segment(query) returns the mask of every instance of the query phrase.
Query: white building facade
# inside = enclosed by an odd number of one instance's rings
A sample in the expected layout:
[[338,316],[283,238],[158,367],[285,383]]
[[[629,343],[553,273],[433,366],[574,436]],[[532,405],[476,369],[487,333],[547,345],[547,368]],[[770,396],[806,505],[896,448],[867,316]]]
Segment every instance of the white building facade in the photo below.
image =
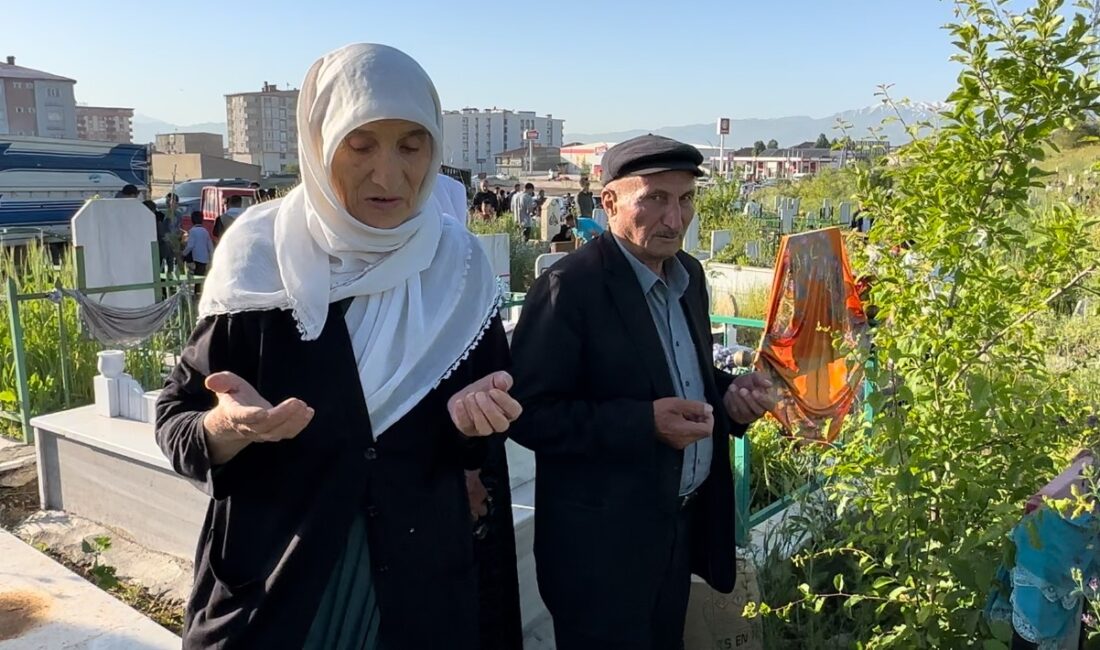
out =
[[443,115],[443,164],[470,170],[475,174],[482,173],[496,174],[496,155],[525,146],[524,133],[533,130],[539,134],[534,144],[545,147],[562,147],[564,120],[555,118],[551,115],[539,116],[533,111],[515,111],[499,109],[482,109],[467,108],[457,111],[445,111]]
[[264,82],[261,92],[241,93],[226,96],[229,158],[237,161],[260,166],[264,175],[283,172],[291,165],[298,167],[298,136],[296,118],[298,90],[278,90],[274,85]]

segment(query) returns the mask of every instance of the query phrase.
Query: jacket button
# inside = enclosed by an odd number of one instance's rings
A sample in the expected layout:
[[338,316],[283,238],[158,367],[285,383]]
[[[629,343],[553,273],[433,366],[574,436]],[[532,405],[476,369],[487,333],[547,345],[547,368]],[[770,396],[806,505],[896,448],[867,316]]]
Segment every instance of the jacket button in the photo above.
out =
[[373,518],[377,517],[379,513],[377,506],[371,505],[366,508],[366,513],[369,518]]
[[385,573],[389,571],[389,566],[384,564],[379,567],[379,572],[381,573]]
[[371,447],[365,451],[364,455],[367,460],[375,460],[378,456],[377,452],[375,448]]

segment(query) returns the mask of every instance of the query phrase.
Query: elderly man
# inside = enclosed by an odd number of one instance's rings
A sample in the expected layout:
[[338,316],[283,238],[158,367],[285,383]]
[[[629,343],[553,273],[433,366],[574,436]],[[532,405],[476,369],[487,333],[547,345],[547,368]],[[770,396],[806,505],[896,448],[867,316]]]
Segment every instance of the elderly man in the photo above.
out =
[[700,262],[680,250],[684,232],[694,216],[695,181],[703,157],[694,147],[650,134],[621,143],[605,153],[602,203],[610,218],[610,230],[547,270],[531,288],[513,338],[515,393],[525,411],[512,430],[513,439],[537,453],[535,550],[540,591],[554,619],[558,650],[597,649],[668,650],[681,648],[691,573],[698,574],[719,591],[730,592],[735,583],[734,506],[728,436],[737,435],[774,404],[770,383],[757,373],[735,378],[712,366],[707,287]]

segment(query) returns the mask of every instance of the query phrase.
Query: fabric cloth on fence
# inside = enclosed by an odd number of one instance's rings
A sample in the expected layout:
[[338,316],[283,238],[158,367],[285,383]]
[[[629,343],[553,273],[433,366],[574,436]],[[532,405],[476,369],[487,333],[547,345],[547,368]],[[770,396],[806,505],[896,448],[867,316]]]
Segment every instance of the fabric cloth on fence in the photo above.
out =
[[175,312],[183,294],[190,289],[183,285],[179,291],[167,299],[147,307],[135,308],[125,308],[102,305],[77,290],[61,289],[63,294],[74,299],[78,304],[80,317],[89,335],[104,346],[128,348],[138,345],[161,329],[164,324]]
[[839,228],[827,229],[783,237],[777,257],[765,330],[756,367],[767,374],[779,391],[779,401],[772,413],[791,433],[804,438],[832,440],[838,434],[843,420],[857,399],[863,376],[862,368],[848,363],[847,351],[864,345],[868,329]]

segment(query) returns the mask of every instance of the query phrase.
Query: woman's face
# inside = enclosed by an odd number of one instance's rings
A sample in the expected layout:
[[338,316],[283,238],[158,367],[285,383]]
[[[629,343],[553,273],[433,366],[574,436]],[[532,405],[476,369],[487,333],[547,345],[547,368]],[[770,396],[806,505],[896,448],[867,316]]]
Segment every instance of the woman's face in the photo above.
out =
[[372,227],[384,229],[393,228],[408,220],[414,214],[421,187],[428,173],[433,156],[432,139],[427,130],[418,124],[403,120],[382,120],[363,125],[349,134],[335,152],[332,164],[332,185],[348,212],[359,221]]

